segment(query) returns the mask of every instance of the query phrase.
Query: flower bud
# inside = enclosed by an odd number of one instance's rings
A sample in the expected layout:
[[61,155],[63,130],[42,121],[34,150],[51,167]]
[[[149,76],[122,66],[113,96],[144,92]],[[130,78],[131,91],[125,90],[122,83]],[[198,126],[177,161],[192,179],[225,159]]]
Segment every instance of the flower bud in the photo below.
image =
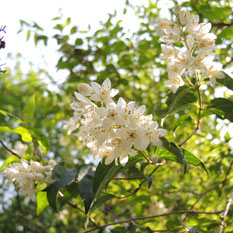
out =
[[159,23],[159,28],[162,29],[162,30],[167,28],[171,26],[171,24],[170,23],[166,21],[163,21]]
[[160,158],[156,155],[152,155],[151,159],[153,163],[157,163],[159,159]]
[[181,12],[181,7],[178,5],[176,5],[174,9],[175,14],[179,14],[180,10]]
[[48,166],[49,165],[53,167],[57,166],[56,165],[56,161],[55,160],[51,160],[48,162]]

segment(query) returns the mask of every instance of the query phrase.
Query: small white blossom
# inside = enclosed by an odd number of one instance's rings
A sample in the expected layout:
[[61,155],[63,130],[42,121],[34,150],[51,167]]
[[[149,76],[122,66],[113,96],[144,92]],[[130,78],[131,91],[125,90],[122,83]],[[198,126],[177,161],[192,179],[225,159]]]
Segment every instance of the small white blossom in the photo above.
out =
[[[204,72],[207,77],[209,78],[212,83],[215,83],[216,78],[221,78],[222,76],[218,74],[219,68],[214,69],[214,63],[215,53],[211,52],[213,48],[214,42],[217,36],[211,33],[210,34],[211,27],[211,23],[199,23],[199,16],[190,14],[189,10],[181,10],[180,6],[176,6],[174,10],[177,17],[177,22],[169,22],[165,21],[160,23],[159,27],[163,30],[163,35],[159,40],[167,44],[162,45],[162,52],[160,56],[161,59],[168,59],[168,63],[167,67],[168,75],[169,80],[165,83],[172,91],[174,94],[178,89],[178,88],[184,84],[181,78],[181,75],[187,75],[191,76],[197,72],[202,73]],[[177,41],[183,43],[183,47],[177,47],[174,45]]]
[[[109,164],[115,161],[115,165],[119,163],[123,165],[127,163],[129,156],[133,156],[137,154],[136,150],[145,150],[150,142],[157,146],[162,146],[162,143],[159,138],[165,135],[166,130],[160,132],[157,122],[153,121],[152,115],[144,115],[146,108],[144,105],[137,107],[134,101],[126,102],[121,96],[116,103],[111,98],[119,91],[117,90],[111,89],[111,84],[110,79],[106,79],[101,86],[98,83],[92,82],[91,85],[93,92],[89,99],[76,91],[75,94],[78,100],[77,106],[71,105],[75,115],[70,120],[66,127],[70,132],[78,128],[79,130],[77,136],[91,151],[94,157],[97,156],[105,161],[105,164]],[[148,126],[149,124],[154,126],[149,135]],[[98,103],[94,104],[90,101],[93,100]]]
[[38,162],[31,160],[30,163],[26,162],[25,160],[21,159],[21,163],[16,163],[10,164],[10,168],[5,168],[3,175],[8,179],[8,184],[15,182],[18,184],[20,193],[26,195],[31,198],[32,198],[36,190],[35,186],[35,182],[37,182],[41,184],[46,183],[50,183],[54,181],[52,178],[52,170],[56,164],[57,163],[53,160],[49,161],[49,165],[45,166],[42,165]]

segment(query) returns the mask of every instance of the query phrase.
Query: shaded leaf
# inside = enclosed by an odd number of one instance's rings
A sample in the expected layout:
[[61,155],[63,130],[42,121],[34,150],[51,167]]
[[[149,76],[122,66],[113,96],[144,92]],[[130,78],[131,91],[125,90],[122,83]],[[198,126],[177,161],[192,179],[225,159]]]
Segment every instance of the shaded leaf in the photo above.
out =
[[57,180],[55,182],[47,186],[43,191],[54,191],[59,189],[68,185],[74,180],[77,175],[77,170],[76,168],[70,169],[65,168],[65,167],[60,165],[56,165],[53,170],[52,174],[52,178]]
[[106,195],[99,197],[93,204],[90,210],[91,213],[96,209],[100,207],[101,205],[105,203],[109,200],[115,197],[114,195],[110,194],[106,194]]
[[[172,142],[170,142],[165,138],[164,137],[162,138],[161,139],[163,143],[163,147],[170,152],[175,156],[177,162],[178,162],[184,166],[184,174],[186,173],[187,169],[187,162],[185,157],[181,150]],[[156,151],[160,149],[158,147]],[[157,152],[156,155],[158,155]]]
[[47,199],[50,206],[57,212],[58,212],[57,202],[57,198],[58,190],[49,190],[47,193]]
[[224,78],[218,79],[217,77],[216,81],[219,83],[220,83],[230,89],[233,90],[233,78],[232,78],[226,73],[222,71],[221,70],[221,74],[225,75],[224,76]]
[[218,98],[211,100],[210,104],[207,105],[207,109],[218,116],[219,118],[223,119],[227,119],[233,122],[233,100],[222,98]]
[[94,196],[92,188],[93,184],[94,173],[95,173],[90,165],[85,165],[79,170],[78,177],[78,182],[80,194],[82,199],[84,200],[85,212],[87,214],[89,210],[93,200]]

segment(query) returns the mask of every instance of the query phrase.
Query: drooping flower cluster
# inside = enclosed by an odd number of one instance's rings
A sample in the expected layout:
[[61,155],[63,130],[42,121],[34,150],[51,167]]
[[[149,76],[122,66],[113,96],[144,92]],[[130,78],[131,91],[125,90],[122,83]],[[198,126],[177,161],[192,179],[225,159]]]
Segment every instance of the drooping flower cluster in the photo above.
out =
[[134,101],[127,103],[121,96],[116,103],[111,99],[119,92],[117,89],[111,89],[111,82],[108,77],[103,83],[102,86],[95,82],[91,82],[91,85],[81,83],[78,87],[79,92],[75,92],[75,95],[78,101],[71,103],[71,107],[74,111],[74,116],[69,120],[65,126],[69,133],[70,133],[79,127],[78,138],[82,141],[90,148],[94,156],[98,156],[102,159],[106,156],[105,164],[110,164],[113,160],[118,165],[118,157],[121,164],[124,165],[128,162],[128,155],[133,156],[137,154],[133,147],[140,151],[145,150],[150,143],[162,148],[162,143],[159,137],[163,137],[166,133],[166,130],[159,127],[157,122],[152,120],[152,115],[144,115],[146,108],[144,105],[137,108]]
[[[203,72],[204,75],[209,78],[212,83],[216,83],[216,78],[223,78],[223,75],[219,72],[222,67],[219,63],[213,62],[215,55],[212,51],[213,47],[216,37],[214,34],[210,33],[211,25],[210,23],[199,23],[199,16],[190,14],[189,10],[181,10],[180,6],[176,6],[174,10],[177,17],[176,22],[164,21],[159,24],[160,29],[163,29],[164,35],[159,39],[166,44],[162,46],[162,53],[160,56],[161,59],[168,59],[168,68],[167,66],[169,81],[165,84],[175,93],[179,87],[183,85],[184,83],[181,76],[183,74],[192,75],[196,72]],[[182,48],[173,45],[178,42],[182,42],[183,46]]]
[[5,168],[4,173],[3,171],[4,176],[8,178],[8,184],[13,183],[11,182],[16,182],[19,188],[19,192],[28,196],[32,198],[36,190],[35,189],[35,182],[37,182],[40,184],[46,183],[48,184],[53,182],[52,175],[52,171],[56,163],[54,160],[50,160],[46,166],[41,165],[39,162],[36,162],[31,160],[30,163],[22,159],[20,163],[16,163],[10,164],[10,168]]

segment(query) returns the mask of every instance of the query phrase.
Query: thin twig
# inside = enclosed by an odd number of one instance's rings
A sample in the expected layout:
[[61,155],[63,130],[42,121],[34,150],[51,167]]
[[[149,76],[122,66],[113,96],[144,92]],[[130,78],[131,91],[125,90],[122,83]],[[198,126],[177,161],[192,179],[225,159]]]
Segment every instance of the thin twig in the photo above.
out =
[[89,218],[89,219],[93,224],[94,225],[97,227],[99,227],[99,226],[95,221],[95,220],[85,213],[85,211],[81,209],[81,208],[74,204],[70,202],[67,202],[69,205],[70,206],[73,208],[75,208],[79,210],[81,212],[88,218]]
[[199,108],[198,113],[197,123],[196,127],[191,135],[187,138],[181,143],[178,145],[181,147],[194,135],[195,135],[198,130],[200,129],[201,125],[201,112],[203,109],[202,102],[202,98],[201,96],[199,86],[200,88],[200,76],[198,79],[198,75],[199,74],[195,73],[196,81],[196,87],[198,95]]
[[[141,187],[147,180],[145,177],[142,182],[139,184],[138,188],[137,188],[134,190],[129,194],[124,196],[120,196],[120,197],[115,196],[115,198],[122,199],[127,198],[135,194],[139,191]],[[152,176],[154,173],[158,168],[166,163],[166,160],[165,160],[160,163],[155,164],[157,165],[149,175],[150,176]]]
[[18,155],[18,154],[14,152],[5,145],[1,139],[0,138],[0,142],[5,149],[12,154],[20,159],[22,158]]
[[97,229],[104,228],[108,226],[116,225],[126,223],[142,220],[150,219],[155,218],[166,216],[182,214],[188,214],[186,213],[193,214],[208,214],[210,215],[215,214],[219,214],[223,212],[225,210],[223,210],[219,211],[208,212],[202,211],[178,211],[170,212],[162,214],[150,216],[144,216],[140,217],[132,218],[125,220],[112,223],[110,223],[100,226],[96,227],[84,232],[84,233],[88,233],[96,230]]
[[222,233],[226,225],[225,220],[225,219],[227,215],[232,202],[233,196],[233,190],[232,190],[228,199],[226,203],[226,208],[225,208],[223,213],[221,217],[220,218],[221,220],[219,228],[217,233]]

